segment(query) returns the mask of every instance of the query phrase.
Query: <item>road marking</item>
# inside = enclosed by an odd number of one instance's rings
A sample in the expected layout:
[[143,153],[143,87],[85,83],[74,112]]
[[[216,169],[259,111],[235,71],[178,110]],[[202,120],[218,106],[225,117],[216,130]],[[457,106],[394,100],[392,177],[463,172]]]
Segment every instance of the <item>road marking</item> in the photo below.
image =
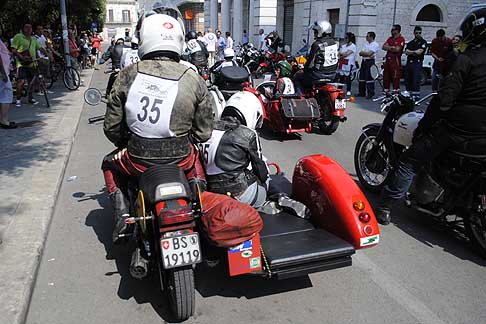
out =
[[368,257],[362,253],[359,253],[353,259],[355,264],[369,273],[371,279],[399,304],[406,308],[420,323],[433,324],[447,324],[439,318],[435,312],[434,312],[415,296],[399,283],[390,275],[384,271]]

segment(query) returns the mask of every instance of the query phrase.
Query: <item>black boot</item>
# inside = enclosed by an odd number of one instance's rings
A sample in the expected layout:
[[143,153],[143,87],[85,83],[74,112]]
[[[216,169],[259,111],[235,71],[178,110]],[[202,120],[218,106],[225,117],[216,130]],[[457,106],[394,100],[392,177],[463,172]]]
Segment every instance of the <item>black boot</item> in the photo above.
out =
[[310,212],[308,208],[302,203],[293,199],[291,199],[288,195],[281,193],[280,192],[277,196],[277,204],[278,206],[288,210],[293,213],[297,216],[302,218],[307,219],[310,217]]
[[376,208],[375,216],[378,222],[379,223],[383,225],[387,225],[390,223],[391,219],[391,214],[390,216],[391,209],[395,200],[390,198],[384,198],[377,209]]
[[112,203],[115,214],[116,221],[113,233],[112,238],[114,244],[118,244],[126,241],[125,237],[120,237],[120,234],[124,234],[128,233],[129,226],[124,221],[130,216],[129,213],[128,203],[127,203],[123,193],[119,188],[118,190],[110,194],[110,199]]

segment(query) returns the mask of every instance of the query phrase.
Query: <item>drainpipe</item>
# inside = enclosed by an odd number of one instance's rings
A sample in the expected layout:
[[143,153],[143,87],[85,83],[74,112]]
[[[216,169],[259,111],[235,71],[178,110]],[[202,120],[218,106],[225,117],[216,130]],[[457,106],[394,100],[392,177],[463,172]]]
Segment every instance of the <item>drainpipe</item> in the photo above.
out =
[[394,7],[393,16],[393,20],[392,25],[395,25],[396,14],[397,0],[394,0]]

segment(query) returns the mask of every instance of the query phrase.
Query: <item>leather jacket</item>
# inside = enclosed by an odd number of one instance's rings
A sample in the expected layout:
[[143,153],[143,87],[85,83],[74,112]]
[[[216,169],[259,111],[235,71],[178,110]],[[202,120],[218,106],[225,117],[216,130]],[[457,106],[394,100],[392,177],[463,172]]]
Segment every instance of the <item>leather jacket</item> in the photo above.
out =
[[[309,57],[304,67],[307,72],[311,72],[324,75],[334,75],[338,67],[338,44],[330,37],[323,37],[319,38],[312,44],[310,52]],[[325,55],[326,51],[332,51],[333,57],[335,53],[335,57],[329,62],[323,62],[324,58],[320,56]]]
[[125,49],[130,49],[122,44],[117,44],[110,46],[107,51],[103,54],[101,59],[100,62],[102,64],[111,59],[112,63],[112,68],[113,70],[122,68],[121,67],[121,60],[124,50]]
[[205,165],[208,190],[214,192],[226,195],[229,191],[233,196],[237,196],[244,192],[248,187],[256,181],[264,184],[268,177],[268,171],[265,163],[262,158],[260,142],[257,133],[251,129],[239,124],[235,118],[225,116],[222,120],[215,122],[213,132],[210,140],[199,145],[202,157]]

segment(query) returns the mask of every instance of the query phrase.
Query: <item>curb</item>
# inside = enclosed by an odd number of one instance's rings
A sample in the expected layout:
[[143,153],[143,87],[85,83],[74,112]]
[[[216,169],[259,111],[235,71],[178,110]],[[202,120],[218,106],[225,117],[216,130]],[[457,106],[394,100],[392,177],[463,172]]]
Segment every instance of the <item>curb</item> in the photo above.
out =
[[[42,254],[49,229],[59,190],[63,181],[65,170],[77,130],[84,105],[84,97],[74,92],[64,95],[63,100],[68,99],[69,104],[55,133],[51,135],[51,140],[59,141],[58,150],[58,156],[51,161],[47,162],[33,174],[31,187],[22,194],[22,198],[13,220],[6,232],[0,250],[1,259],[0,266],[0,291],[2,292],[0,310],[1,317],[0,324],[21,324],[25,322]],[[85,84],[90,85],[94,70],[88,70],[85,76]],[[67,124],[71,127],[62,127]]]

